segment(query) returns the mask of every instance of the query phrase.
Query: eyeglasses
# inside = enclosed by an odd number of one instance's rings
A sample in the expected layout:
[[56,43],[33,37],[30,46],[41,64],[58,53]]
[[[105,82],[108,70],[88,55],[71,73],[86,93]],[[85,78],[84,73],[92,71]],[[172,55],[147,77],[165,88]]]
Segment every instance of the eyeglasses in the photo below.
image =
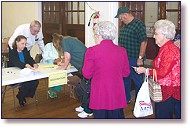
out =
[[122,19],[122,15],[119,15],[119,19],[121,20]]

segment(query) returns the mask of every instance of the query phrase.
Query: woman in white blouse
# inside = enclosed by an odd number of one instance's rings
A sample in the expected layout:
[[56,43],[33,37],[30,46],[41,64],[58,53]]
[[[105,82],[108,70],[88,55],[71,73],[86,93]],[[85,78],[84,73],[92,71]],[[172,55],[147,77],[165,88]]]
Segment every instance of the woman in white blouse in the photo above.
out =
[[[57,64],[57,62],[64,62],[64,61],[63,57],[64,58],[62,50],[62,48],[59,43],[61,40],[62,42],[63,36],[55,33],[51,36],[53,37],[52,42],[48,43],[45,45],[44,52],[42,54],[42,60],[40,61],[45,62],[51,64]],[[58,86],[51,87],[49,91],[48,91],[50,98],[56,98],[57,96],[56,91],[59,92],[61,91],[62,87],[62,85],[58,85]]]

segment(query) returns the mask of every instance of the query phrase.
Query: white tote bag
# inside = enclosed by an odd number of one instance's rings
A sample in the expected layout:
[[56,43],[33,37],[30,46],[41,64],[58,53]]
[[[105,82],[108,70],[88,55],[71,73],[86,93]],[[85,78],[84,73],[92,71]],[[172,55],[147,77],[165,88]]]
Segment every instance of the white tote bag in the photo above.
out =
[[148,79],[148,70],[146,69],[145,77],[144,82],[141,87],[137,95],[137,96],[134,108],[133,115],[136,117],[143,117],[148,116],[153,114],[153,110],[149,94]]

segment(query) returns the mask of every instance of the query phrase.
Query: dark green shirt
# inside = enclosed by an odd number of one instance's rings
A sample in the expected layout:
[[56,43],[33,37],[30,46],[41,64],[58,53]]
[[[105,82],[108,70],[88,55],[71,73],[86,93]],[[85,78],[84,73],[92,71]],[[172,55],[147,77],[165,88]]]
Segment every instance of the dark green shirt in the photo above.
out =
[[86,51],[86,47],[81,41],[77,39],[72,37],[68,37],[68,38],[63,39],[61,43],[63,51],[66,52],[70,53],[71,57],[70,63],[78,70],[79,70],[80,73],[82,73],[81,69],[82,71],[82,69],[84,57],[84,55]]
[[120,29],[119,46],[124,47],[127,51],[128,57],[131,58],[138,58],[140,49],[141,43],[142,42],[146,40],[147,40],[146,27],[144,23],[138,19],[134,18],[130,23],[126,25],[127,24],[123,24],[122,28]]

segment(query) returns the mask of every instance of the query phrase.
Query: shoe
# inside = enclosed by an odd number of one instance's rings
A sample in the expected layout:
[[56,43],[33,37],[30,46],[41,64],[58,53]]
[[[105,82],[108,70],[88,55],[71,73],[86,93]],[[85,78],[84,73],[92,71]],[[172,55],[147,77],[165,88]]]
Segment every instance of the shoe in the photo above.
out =
[[24,97],[23,101],[24,105],[26,103],[26,99]]
[[93,114],[94,113],[89,114],[83,111],[84,112],[82,112],[77,115],[81,118],[85,118],[89,116],[92,116]]
[[54,95],[53,91],[49,90],[48,93],[50,98],[54,99],[55,98]]
[[18,94],[16,96],[19,101],[20,106],[23,107],[24,106],[24,102],[23,101]]
[[79,112],[83,112],[84,110],[84,108],[80,106],[76,108],[75,107],[75,111]]
[[53,98],[57,98],[57,95],[55,91],[51,92],[53,93]]

